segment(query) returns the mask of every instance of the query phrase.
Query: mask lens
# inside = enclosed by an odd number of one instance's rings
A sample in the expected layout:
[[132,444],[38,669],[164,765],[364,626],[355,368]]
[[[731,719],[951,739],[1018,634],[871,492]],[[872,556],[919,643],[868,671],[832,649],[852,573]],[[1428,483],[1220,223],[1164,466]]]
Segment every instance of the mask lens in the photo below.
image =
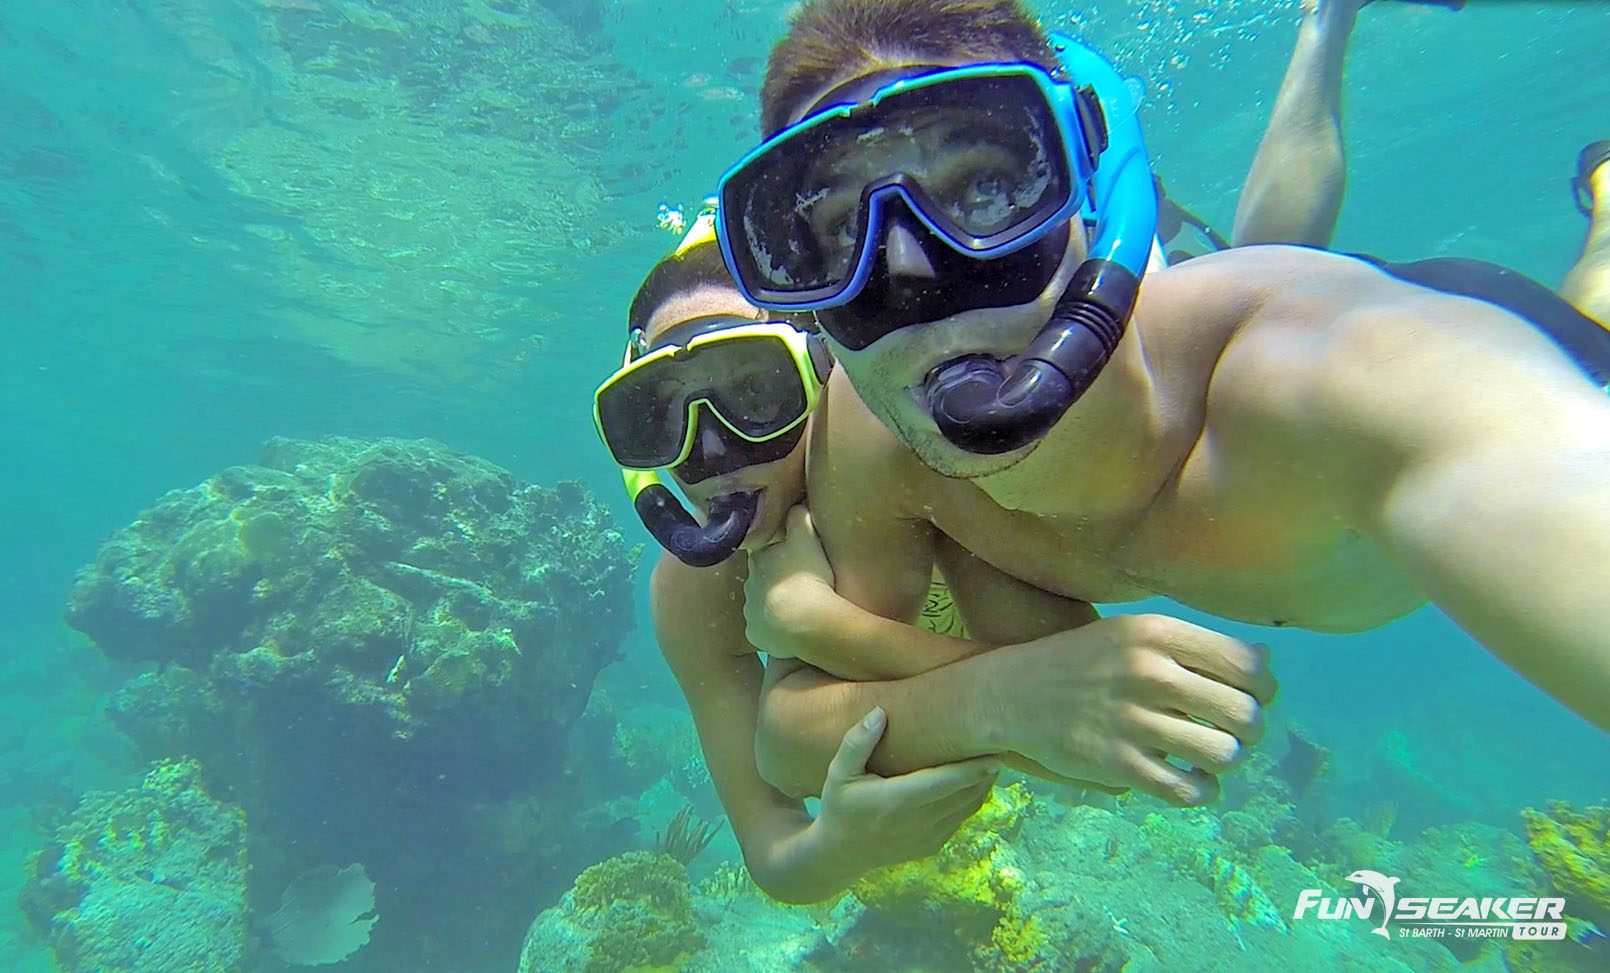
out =
[[970,75],[929,83],[886,95],[880,102],[802,128],[728,177],[723,189],[723,216],[736,271],[756,295],[783,306],[836,300],[883,231],[867,226],[875,196],[901,189],[925,219],[958,251],[983,253],[1009,246],[1037,233],[1074,203],[1079,190],[1070,170],[1070,155],[1053,105],[1033,73],[1003,69],[1003,73]]
[[[831,123],[802,132],[790,141],[786,151],[772,152],[744,169],[727,184],[722,212],[746,279],[769,291],[804,292],[830,286],[848,275],[859,222],[860,187],[822,185],[817,177],[805,172],[813,158],[835,150],[842,133]],[[835,238],[848,241],[835,247],[822,244]]]
[[656,469],[671,465],[680,454],[688,432],[686,399],[679,394],[677,383],[667,369],[670,359],[661,359],[620,376],[597,397],[597,405],[601,430],[616,462],[628,469]]
[[[803,417],[808,399],[791,347],[777,335],[750,335],[731,337],[697,345],[691,352],[654,359],[618,377],[597,399],[601,425],[616,461],[627,468],[647,469],[668,467],[677,461],[689,436],[689,404],[702,399],[728,424],[752,440],[773,436]],[[708,411],[700,409],[700,421],[709,421]]]
[[[798,367],[791,351],[780,338],[759,338],[749,341],[731,341],[724,344],[749,346],[744,348],[732,348],[718,365],[725,378],[712,389],[711,399],[723,419],[750,438],[762,438],[774,435],[801,417],[805,411],[807,400]],[[710,347],[712,364],[716,364],[718,348]]]
[[1068,201],[1070,178],[1060,132],[1040,91],[1028,77],[1016,76],[976,79],[975,103],[989,106],[983,111],[960,113],[925,89],[913,93],[912,99],[926,98],[931,104],[923,107],[935,117],[929,137],[935,148],[928,154],[928,165],[913,174],[935,215],[951,222],[960,234],[988,241],[1021,227],[1036,227]]

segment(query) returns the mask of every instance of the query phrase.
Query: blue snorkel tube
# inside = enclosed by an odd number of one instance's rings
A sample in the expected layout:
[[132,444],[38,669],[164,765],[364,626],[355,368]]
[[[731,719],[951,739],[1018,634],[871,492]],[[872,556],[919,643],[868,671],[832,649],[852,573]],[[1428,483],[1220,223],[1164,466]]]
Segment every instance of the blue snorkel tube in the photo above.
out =
[[[966,356],[935,368],[926,384],[928,406],[939,429],[951,444],[974,454],[1000,454],[1021,448],[1044,437],[1091,385],[1118,345],[1132,313],[1155,238],[1158,213],[1156,194],[1130,88],[1101,54],[1061,33],[1049,38],[1072,82],[1095,89],[1107,127],[1104,138],[1091,146],[1100,155],[1089,188],[1089,202],[1096,219],[1096,238],[1045,326],[1022,354],[1003,362],[984,355]],[[1087,139],[1101,139],[1103,133],[1085,132]]]

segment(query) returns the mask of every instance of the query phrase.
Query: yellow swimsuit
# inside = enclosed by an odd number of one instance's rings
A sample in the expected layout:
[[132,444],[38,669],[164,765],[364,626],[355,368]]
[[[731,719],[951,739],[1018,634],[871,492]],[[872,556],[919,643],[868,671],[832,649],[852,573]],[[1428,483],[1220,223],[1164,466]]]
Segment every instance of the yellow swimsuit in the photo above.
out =
[[919,627],[932,632],[963,638],[968,638],[964,624],[951,596],[948,586],[936,567],[933,574],[928,593],[918,623]]

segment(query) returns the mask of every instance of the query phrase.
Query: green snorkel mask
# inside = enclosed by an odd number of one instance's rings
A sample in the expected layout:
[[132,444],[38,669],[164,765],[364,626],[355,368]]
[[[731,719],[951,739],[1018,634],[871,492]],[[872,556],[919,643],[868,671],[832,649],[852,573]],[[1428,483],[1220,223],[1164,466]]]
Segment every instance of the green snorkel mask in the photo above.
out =
[[695,483],[785,457],[800,443],[806,419],[819,401],[832,361],[818,339],[786,323],[722,315],[690,319],[664,331],[651,346],[639,330],[632,333],[622,366],[595,391],[594,421],[600,437],[623,472],[625,486],[643,523],[666,550],[693,567],[718,564],[738,549],[758,513],[758,492],[726,494],[712,500],[705,523],[700,524],[665,482],[660,471],[672,469],[683,483]]

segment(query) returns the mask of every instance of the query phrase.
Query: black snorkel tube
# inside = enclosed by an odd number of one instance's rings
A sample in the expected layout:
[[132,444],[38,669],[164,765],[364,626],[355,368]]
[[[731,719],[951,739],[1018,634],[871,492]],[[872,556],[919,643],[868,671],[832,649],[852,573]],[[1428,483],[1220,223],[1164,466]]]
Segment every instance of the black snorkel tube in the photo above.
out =
[[1095,89],[1105,120],[1105,141],[1093,144],[1100,157],[1089,187],[1090,202],[1096,216],[1096,240],[1045,325],[1023,353],[1004,362],[985,355],[966,356],[935,368],[926,381],[927,404],[939,430],[954,445],[973,454],[998,454],[1016,450],[1042,438],[1093,383],[1116,348],[1130,318],[1155,238],[1158,210],[1152,175],[1135,115],[1134,94],[1102,55],[1066,36],[1054,33],[1050,38],[1070,77]]
[[758,512],[759,492],[734,493],[717,497],[710,502],[706,524],[701,525],[654,472],[626,470],[624,474],[628,491],[641,521],[663,548],[691,567],[702,568],[719,564],[736,552],[751,528]]

